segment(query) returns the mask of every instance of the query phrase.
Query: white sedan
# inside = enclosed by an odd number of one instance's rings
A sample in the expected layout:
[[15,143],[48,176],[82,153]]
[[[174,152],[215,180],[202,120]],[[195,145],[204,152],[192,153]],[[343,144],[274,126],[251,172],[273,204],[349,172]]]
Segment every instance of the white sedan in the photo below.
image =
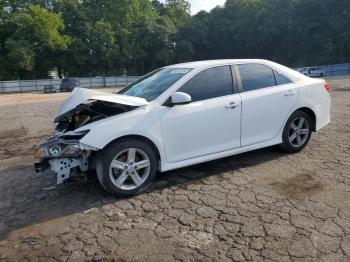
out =
[[63,103],[55,120],[55,135],[40,146],[36,152],[37,162],[35,166],[38,173],[48,169],[56,174],[58,185],[75,176],[80,176],[90,170],[96,170],[101,185],[110,193],[120,195],[134,195],[147,189],[155,177],[158,170],[162,172],[274,145],[279,145],[288,152],[298,152],[306,146],[313,132],[317,131],[330,123],[330,105],[329,86],[323,79],[312,79],[284,66],[265,60],[218,60],[187,63],[169,66],[151,72],[115,94],[111,94],[82,89],[75,89],[72,95]]

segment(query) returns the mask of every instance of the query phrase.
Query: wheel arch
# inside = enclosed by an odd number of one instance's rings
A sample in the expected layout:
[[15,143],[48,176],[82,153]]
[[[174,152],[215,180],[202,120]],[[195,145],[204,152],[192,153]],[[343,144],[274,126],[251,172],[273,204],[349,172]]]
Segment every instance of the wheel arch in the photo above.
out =
[[312,131],[316,132],[316,122],[317,120],[315,112],[310,108],[308,107],[301,107],[297,109],[296,109],[292,114],[297,111],[301,111],[307,114],[308,114],[312,121]]
[[[103,149],[103,150],[107,148],[113,144],[123,140],[127,140],[132,139],[145,142],[150,145],[156,154],[158,161],[162,161],[162,159],[159,148],[157,147],[156,143],[149,138],[141,135],[131,134],[129,135],[125,135],[117,138],[109,142]],[[160,166],[160,164],[158,164],[158,169]]]

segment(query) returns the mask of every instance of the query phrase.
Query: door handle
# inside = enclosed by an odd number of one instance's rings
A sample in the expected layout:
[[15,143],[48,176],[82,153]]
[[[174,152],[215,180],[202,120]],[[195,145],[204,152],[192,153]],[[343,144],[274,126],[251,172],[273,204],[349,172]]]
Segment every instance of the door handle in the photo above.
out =
[[234,109],[238,107],[239,107],[240,104],[236,102],[231,102],[224,107],[227,109]]
[[294,90],[288,90],[285,94],[285,96],[291,96],[296,94],[296,91]]

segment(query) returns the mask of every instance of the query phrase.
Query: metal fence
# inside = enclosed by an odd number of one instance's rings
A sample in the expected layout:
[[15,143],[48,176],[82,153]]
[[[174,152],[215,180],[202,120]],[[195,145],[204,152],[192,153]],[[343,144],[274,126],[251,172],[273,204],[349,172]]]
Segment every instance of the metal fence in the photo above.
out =
[[350,63],[348,64],[343,64],[331,65],[325,66],[326,72],[326,76],[335,76],[346,75],[350,75]]
[[[50,79],[45,80],[27,80],[5,81],[0,81],[0,93],[23,92],[42,91],[46,85],[53,85],[58,91],[62,80]],[[139,76],[135,76],[115,77],[100,77],[78,78],[74,78],[79,80],[80,84],[80,87],[87,88],[92,88],[115,87],[121,87],[125,86],[130,83],[133,82],[139,78]]]
[[[27,80],[5,81],[0,81],[0,93],[23,92],[42,91],[46,85],[53,85],[58,91],[62,80],[48,79],[45,80]],[[99,77],[77,78],[80,83],[80,87],[87,88],[119,87],[122,87],[138,79],[139,76],[113,76],[109,77]],[[322,68],[325,72],[323,77],[339,76],[346,75],[350,75],[350,63],[345,64],[326,65],[320,66],[312,66],[315,67]],[[309,67],[301,67],[304,68],[311,68]]]
[[296,70],[300,69],[304,69],[309,70],[307,69],[312,68],[316,67],[324,70],[325,71],[324,74],[325,77],[330,76],[335,76],[350,75],[350,63],[347,63],[343,64],[325,65],[311,66],[295,68]]

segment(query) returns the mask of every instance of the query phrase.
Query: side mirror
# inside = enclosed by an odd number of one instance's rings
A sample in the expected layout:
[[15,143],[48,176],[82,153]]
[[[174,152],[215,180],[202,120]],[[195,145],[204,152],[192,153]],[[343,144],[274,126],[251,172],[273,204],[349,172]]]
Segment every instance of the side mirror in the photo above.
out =
[[168,104],[170,106],[183,105],[191,103],[192,100],[190,95],[186,93],[180,92],[176,92],[170,97],[169,101],[170,100]]

